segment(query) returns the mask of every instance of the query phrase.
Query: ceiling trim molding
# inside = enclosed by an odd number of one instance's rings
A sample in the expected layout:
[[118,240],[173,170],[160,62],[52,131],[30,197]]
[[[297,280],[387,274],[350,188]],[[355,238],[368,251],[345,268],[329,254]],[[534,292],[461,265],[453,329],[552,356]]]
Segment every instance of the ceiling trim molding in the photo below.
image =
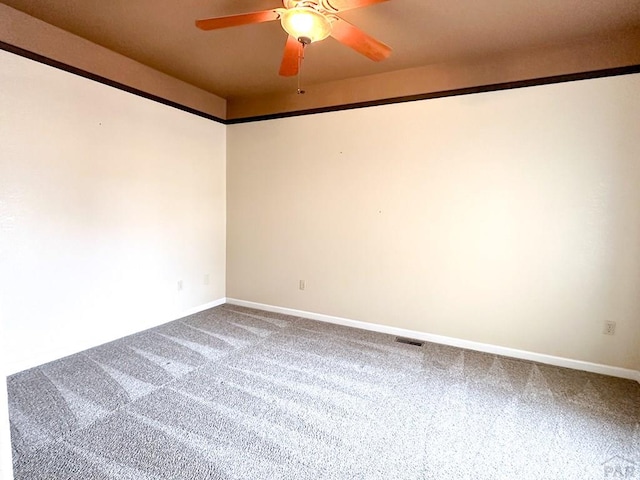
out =
[[440,98],[538,86],[606,77],[640,73],[640,64],[558,75],[515,81],[482,85],[396,97],[360,102],[262,115],[231,119],[223,119],[201,111],[87,71],[7,43],[0,40],[0,50],[8,52],[103,84],[182,111],[226,125],[230,125],[339,111]]
[[8,52],[79,76],[141,97],[198,116],[211,120],[218,123],[227,124],[226,120],[153,94],[144,91],[87,71],[22,48],[0,41],[0,50]]
[[640,73],[640,64],[602,69],[590,71],[557,75],[530,79],[467,87],[456,89],[440,91],[353,103],[269,114],[252,116],[241,118],[228,119],[225,123],[229,125],[308,115],[370,107],[432,99],[481,93],[554,84],[591,79]]

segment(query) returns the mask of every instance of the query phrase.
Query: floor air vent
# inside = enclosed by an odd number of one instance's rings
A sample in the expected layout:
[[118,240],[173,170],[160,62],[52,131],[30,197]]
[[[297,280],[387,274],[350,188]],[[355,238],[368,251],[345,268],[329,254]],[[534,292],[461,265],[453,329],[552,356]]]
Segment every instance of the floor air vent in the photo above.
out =
[[420,347],[424,345],[424,342],[422,341],[417,340],[408,338],[400,337],[396,337],[395,340],[397,343],[401,343]]

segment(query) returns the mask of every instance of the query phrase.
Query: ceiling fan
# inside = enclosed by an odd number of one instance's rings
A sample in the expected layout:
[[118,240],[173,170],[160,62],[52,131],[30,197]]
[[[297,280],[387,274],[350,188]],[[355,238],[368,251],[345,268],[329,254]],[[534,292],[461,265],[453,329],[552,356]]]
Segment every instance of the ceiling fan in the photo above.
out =
[[197,27],[203,30],[211,30],[270,21],[280,20],[283,28],[289,35],[286,42],[279,72],[281,76],[292,76],[299,73],[302,51],[306,45],[322,40],[330,36],[361,54],[375,61],[382,61],[392,53],[390,47],[368,35],[358,28],[339,17],[336,13],[387,1],[389,0],[283,0],[284,8],[199,20],[195,22]]

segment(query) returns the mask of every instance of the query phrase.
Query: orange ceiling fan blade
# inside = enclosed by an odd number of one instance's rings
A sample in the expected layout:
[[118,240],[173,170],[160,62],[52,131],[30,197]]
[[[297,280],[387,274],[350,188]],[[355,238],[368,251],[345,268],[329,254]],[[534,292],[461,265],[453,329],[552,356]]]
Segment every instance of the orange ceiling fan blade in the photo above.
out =
[[339,12],[367,6],[388,1],[390,0],[322,0],[322,4],[325,6],[330,7],[329,10],[339,11]]
[[195,23],[197,27],[203,30],[212,30],[244,25],[264,22],[276,20],[279,18],[279,14],[277,10],[268,10],[264,11],[250,13],[198,20]]
[[342,43],[374,61],[380,61],[385,59],[390,55],[392,50],[390,47],[368,35],[358,28],[342,19],[338,18],[333,22],[332,27],[331,36]]
[[282,76],[293,76],[298,75],[300,50],[303,46],[295,38],[290,35],[288,35],[280,68],[279,74]]

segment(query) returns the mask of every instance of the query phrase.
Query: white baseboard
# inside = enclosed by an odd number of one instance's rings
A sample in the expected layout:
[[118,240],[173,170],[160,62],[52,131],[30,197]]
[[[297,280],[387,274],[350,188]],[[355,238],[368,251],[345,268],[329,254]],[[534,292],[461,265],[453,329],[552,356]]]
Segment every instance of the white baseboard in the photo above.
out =
[[228,303],[226,298],[223,298],[212,301],[202,305],[200,305],[184,311],[168,320],[165,321],[158,324],[159,325],[166,322],[176,320],[212,308]]
[[28,358],[19,360],[9,359],[5,359],[4,374],[6,376],[31,368],[41,365],[54,360],[80,352],[141,331],[209,309],[226,303],[225,297],[182,311],[177,314],[172,314],[165,317],[154,318],[149,322],[142,325],[139,323],[133,324],[127,329],[121,329],[111,332],[107,335],[98,335],[91,338],[83,339],[81,343],[75,341],[65,345],[58,345],[44,351],[31,352]]
[[472,350],[568,368],[633,380],[640,382],[640,371],[561,357],[532,352],[456,338],[438,335],[406,329],[344,318],[264,304],[231,298],[227,298],[227,303],[234,305],[290,315],[340,325],[368,330],[391,335],[405,337]]
[[6,383],[3,377],[0,382],[0,480],[13,480],[13,475],[12,452],[10,435]]

